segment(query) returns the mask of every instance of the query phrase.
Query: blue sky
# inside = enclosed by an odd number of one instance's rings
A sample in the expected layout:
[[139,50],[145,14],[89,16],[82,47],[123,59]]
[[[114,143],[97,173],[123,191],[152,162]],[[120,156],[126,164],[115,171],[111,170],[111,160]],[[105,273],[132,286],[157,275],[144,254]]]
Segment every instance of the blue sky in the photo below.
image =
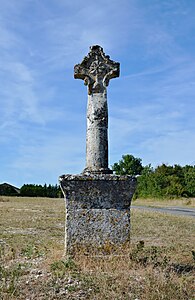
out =
[[0,182],[8,182],[19,187],[26,183],[56,184],[60,175],[68,173],[79,173],[85,168],[85,152],[87,89],[82,81],[73,79],[73,66],[80,62],[89,51],[89,46],[99,44],[110,57],[121,64],[120,78],[111,80],[108,90],[109,124],[109,159],[110,165],[120,160],[123,154],[131,154],[142,159],[144,165],[151,163],[154,167],[162,163],[186,165],[195,163],[195,0],[108,0],[86,1],[76,0],[71,1],[63,0],[0,0],[0,167]]

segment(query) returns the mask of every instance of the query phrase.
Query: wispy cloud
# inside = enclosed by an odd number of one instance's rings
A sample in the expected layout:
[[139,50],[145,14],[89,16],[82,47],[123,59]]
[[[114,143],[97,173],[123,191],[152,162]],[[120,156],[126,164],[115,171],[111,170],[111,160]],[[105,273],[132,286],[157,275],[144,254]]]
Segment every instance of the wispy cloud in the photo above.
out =
[[36,183],[42,183],[50,181],[51,182],[57,182],[58,176],[67,173],[80,173],[84,169],[85,165],[85,151],[84,144],[85,140],[84,136],[72,136],[72,134],[65,133],[65,134],[60,133],[56,133],[56,136],[50,136],[48,135],[44,137],[42,136],[34,139],[32,138],[28,140],[28,143],[21,143],[18,150],[18,156],[13,160],[9,164],[8,168],[12,174],[16,172],[21,173],[25,170],[26,175],[26,180],[33,183],[35,177],[36,179]]
[[[194,121],[195,105],[193,100],[195,96],[195,64],[187,58],[182,57],[180,60],[178,56],[178,63],[167,67],[167,64],[158,69],[148,68],[143,72],[123,77],[116,91],[120,98],[120,109],[116,96],[116,102],[110,104],[111,115],[110,126],[110,133],[112,161],[118,160],[121,155],[125,153],[132,153],[143,158],[146,163],[150,163],[157,164],[162,162],[188,164],[193,160],[193,151],[195,144],[195,125]],[[124,86],[128,86],[129,93]]]
[[149,2],[131,0],[95,1],[50,1],[46,3],[40,0],[0,1],[0,97],[1,101],[0,112],[0,127],[1,165],[4,170],[1,181],[7,173],[7,180],[16,178],[15,184],[46,180],[52,182],[63,172],[79,172],[83,169],[85,161],[85,131],[87,91],[82,82],[74,82],[73,77],[73,66],[81,61],[92,44],[100,44],[111,58],[121,62],[121,77],[111,83],[108,91],[110,147],[111,163],[116,162],[124,153],[131,153],[142,158],[144,162],[157,164],[162,161],[183,163],[193,161],[194,137],[195,128],[194,119],[195,73],[193,36],[195,25],[193,10],[195,5],[192,1],[188,4],[184,1],[153,1]]

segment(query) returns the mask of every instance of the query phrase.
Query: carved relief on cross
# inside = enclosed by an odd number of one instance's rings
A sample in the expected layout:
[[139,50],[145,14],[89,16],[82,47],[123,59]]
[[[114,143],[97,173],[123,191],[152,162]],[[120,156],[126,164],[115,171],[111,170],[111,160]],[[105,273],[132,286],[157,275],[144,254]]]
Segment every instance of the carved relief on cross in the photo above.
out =
[[120,64],[111,60],[103,51],[103,48],[97,45],[90,47],[90,52],[83,60],[80,64],[75,65],[74,70],[74,79],[80,79],[84,80],[84,84],[88,86],[88,94],[90,95],[94,93],[104,93],[109,83],[109,80],[113,78],[119,77],[120,68]]

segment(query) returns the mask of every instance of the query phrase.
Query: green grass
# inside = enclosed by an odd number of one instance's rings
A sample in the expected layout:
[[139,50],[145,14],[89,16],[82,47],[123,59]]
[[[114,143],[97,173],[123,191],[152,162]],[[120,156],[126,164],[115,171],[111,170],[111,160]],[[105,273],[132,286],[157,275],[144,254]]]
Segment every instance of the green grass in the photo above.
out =
[[118,255],[96,256],[75,255],[74,259],[64,259],[64,199],[0,197],[0,300],[41,299],[95,299],[102,300],[106,299],[175,300],[193,300],[194,263],[195,224],[193,217],[185,217],[153,212],[142,211],[137,209],[132,209],[131,216],[131,245]]

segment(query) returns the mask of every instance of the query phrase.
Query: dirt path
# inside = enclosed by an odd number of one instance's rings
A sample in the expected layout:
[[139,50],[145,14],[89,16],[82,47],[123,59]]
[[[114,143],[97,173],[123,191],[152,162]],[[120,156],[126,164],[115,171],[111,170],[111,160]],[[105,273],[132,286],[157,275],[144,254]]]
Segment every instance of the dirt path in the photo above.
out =
[[176,207],[160,207],[162,208],[157,207],[143,206],[136,205],[132,205],[131,208],[134,209],[142,209],[146,210],[157,211],[171,214],[180,215],[186,216],[195,217],[195,208]]

